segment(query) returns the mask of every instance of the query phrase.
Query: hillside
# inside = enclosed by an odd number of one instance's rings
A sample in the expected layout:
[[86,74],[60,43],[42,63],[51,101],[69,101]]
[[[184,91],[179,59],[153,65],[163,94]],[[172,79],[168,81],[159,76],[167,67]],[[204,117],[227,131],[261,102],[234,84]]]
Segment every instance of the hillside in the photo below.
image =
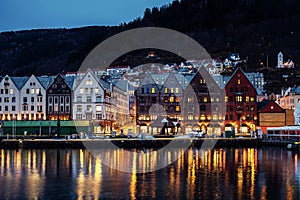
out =
[[[232,52],[238,52],[242,58],[248,59],[246,69],[255,70],[262,65],[266,66],[267,56],[269,67],[275,66],[278,52],[282,51],[286,59],[292,59],[296,64],[300,64],[300,8],[300,1],[296,0],[182,0],[173,2],[160,8],[145,9],[144,17],[135,19],[129,23],[123,23],[116,27],[98,26],[69,29],[58,29],[28,30],[13,32],[6,32],[0,33],[0,74],[20,75],[41,74],[54,74],[69,71],[76,71],[85,57],[95,46],[108,37],[125,30],[138,27],[151,26],[164,27],[177,30],[190,36],[200,43],[214,58],[221,58]],[[131,59],[120,58],[113,64],[133,66],[138,63],[136,58],[144,57],[145,51],[142,56],[129,54]],[[176,57],[170,57],[166,62],[177,61]]]

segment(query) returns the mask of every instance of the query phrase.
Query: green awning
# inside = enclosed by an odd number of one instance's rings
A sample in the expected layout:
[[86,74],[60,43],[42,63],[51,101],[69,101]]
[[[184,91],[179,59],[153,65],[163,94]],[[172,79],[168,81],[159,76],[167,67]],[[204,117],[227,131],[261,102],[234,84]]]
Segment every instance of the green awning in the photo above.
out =
[[[55,126],[57,126],[57,121],[46,121],[42,120],[44,121],[4,121],[4,127],[10,127],[14,126],[19,127],[39,127],[40,125],[44,127]],[[64,127],[85,126],[88,127],[89,125],[89,121],[85,120],[81,120],[79,121],[60,121],[61,126]]]

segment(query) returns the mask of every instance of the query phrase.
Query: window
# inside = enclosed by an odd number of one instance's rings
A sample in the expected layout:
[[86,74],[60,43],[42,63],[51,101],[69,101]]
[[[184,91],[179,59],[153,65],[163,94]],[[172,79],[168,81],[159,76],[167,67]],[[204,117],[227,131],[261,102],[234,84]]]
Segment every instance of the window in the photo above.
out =
[[207,97],[204,97],[203,101],[206,102],[207,102]]
[[49,104],[52,104],[53,101],[53,97],[48,97],[48,100]]
[[58,104],[58,97],[56,95],[54,98],[54,104]]
[[77,112],[82,112],[82,105],[77,105]]
[[8,111],[8,106],[5,106],[5,111]]
[[12,111],[15,111],[16,109],[16,107],[14,106],[12,106]]
[[236,101],[238,102],[242,102],[242,96],[236,96]]
[[36,94],[39,94],[40,93],[40,89],[38,88],[36,88]]
[[82,102],[82,96],[77,96],[77,102]]
[[237,83],[239,86],[240,82],[240,79],[238,79]]
[[200,107],[200,111],[203,112],[207,111],[206,110],[206,106],[205,105],[201,105]]
[[218,120],[218,115],[217,114],[213,114],[212,119],[214,120]]
[[91,112],[92,110],[92,106],[91,105],[87,105],[86,109],[87,109],[88,112]]
[[76,119],[82,119],[82,114],[76,114]]
[[205,114],[201,114],[200,117],[201,122],[202,121],[206,120],[206,118]]
[[88,88],[85,88],[85,94],[88,94],[89,90]]
[[168,103],[168,97],[164,97],[164,102],[167,103]]
[[22,105],[23,112],[24,111],[28,111],[28,105],[24,104],[26,105]]
[[214,97],[211,97],[211,102],[214,102]]
[[2,98],[0,96],[0,104],[2,102]]
[[153,87],[152,86],[151,93],[155,93],[155,88]]
[[60,103],[63,104],[64,102],[64,97],[62,95],[60,98]]
[[38,106],[37,107],[37,112],[42,112],[42,106],[40,105]]
[[90,94],[93,94],[93,90],[94,92],[93,88],[90,88]]
[[192,97],[188,97],[188,102],[193,102],[194,101]]
[[37,98],[37,102],[42,102],[42,96],[38,96]]
[[66,104],[69,104],[70,102],[70,97],[68,96],[64,98],[66,99],[65,100]]
[[175,102],[178,102],[176,103],[180,102],[180,98],[178,97],[176,97],[175,100]]
[[3,89],[0,90],[1,92],[0,93],[3,94]]
[[175,88],[175,93],[179,93],[179,88]]
[[83,94],[83,90],[84,92],[83,88],[80,88],[80,94]]
[[180,106],[176,106],[175,109],[175,111],[179,112],[180,110]]
[[170,92],[173,93],[174,93],[174,88],[170,88]]
[[191,114],[188,115],[188,120],[193,120],[194,118],[195,117]]
[[34,103],[34,97],[31,97],[31,102]]
[[99,89],[97,88],[95,88],[94,92],[95,90],[95,94],[98,94],[99,93]]
[[8,89],[5,89],[5,94],[8,94]]
[[10,93],[11,95],[15,93],[14,92],[13,89],[10,89]]
[[101,112],[102,110],[102,106],[98,105],[96,107],[96,111]]
[[164,91],[164,93],[168,93],[168,88],[165,88]]
[[4,101],[5,103],[9,103],[9,97],[4,97]]
[[246,96],[246,97],[245,101],[248,102],[249,102],[249,96]]
[[102,119],[102,114],[96,114],[96,119]]
[[92,97],[91,96],[87,96],[86,99],[88,103],[91,103],[92,101]]
[[96,96],[96,102],[101,102],[101,96]]
[[35,89],[33,87],[31,90],[31,94],[34,94],[35,93]]
[[152,103],[156,103],[156,97],[152,97]]
[[53,112],[53,107],[54,106],[50,105],[48,107],[49,112]]
[[252,98],[251,96],[250,101],[253,102],[255,101],[253,96]]
[[86,85],[92,85],[93,83],[93,81],[91,80],[86,80]]
[[62,104],[60,107],[60,112],[63,112],[64,110],[64,106]]
[[65,112],[70,112],[70,106],[67,105],[65,108]]
[[31,105],[31,109],[29,110],[34,111],[34,105]]
[[173,103],[174,101],[174,97],[170,97],[170,102]]

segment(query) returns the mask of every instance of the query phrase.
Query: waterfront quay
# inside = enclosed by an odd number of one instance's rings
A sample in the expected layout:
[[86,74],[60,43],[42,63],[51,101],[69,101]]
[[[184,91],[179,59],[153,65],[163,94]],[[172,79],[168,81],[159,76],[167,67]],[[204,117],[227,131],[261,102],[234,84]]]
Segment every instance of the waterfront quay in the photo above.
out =
[[23,138],[16,138],[10,139],[2,138],[0,144],[0,148],[23,148],[27,149],[42,148],[85,148],[85,145],[93,144],[96,147],[100,148],[106,144],[111,143],[115,145],[120,148],[128,149],[133,148],[151,148],[156,149],[161,148],[167,145],[171,142],[173,147],[180,147],[185,146],[189,143],[191,147],[200,148],[205,140],[206,144],[211,143],[213,148],[230,147],[258,147],[262,145],[261,139],[247,138],[241,138],[237,139],[233,138],[193,138],[189,139],[185,138],[165,138],[145,139],[147,140],[139,139],[118,138],[100,139],[71,139],[61,138],[47,139],[31,138],[29,137],[25,139]]

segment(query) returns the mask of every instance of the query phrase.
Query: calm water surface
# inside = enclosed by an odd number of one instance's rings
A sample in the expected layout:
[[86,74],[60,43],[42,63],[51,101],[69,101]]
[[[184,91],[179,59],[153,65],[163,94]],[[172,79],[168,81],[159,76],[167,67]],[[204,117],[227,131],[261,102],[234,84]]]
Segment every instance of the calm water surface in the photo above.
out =
[[[96,159],[86,150],[69,149],[49,150],[38,149],[34,150],[0,150],[0,199],[130,199],[300,199],[300,163],[299,154],[279,148],[237,148],[235,149],[221,149],[202,151],[195,149],[190,149],[174,163],[162,169],[150,173],[140,174],[134,172],[135,167],[155,168],[157,157],[140,160],[136,158],[132,173],[127,173],[112,169],[102,164],[100,159]],[[121,164],[130,158],[123,157],[122,150],[112,150],[107,152],[107,156],[115,155],[117,164]],[[165,155],[167,161],[172,153]],[[144,153],[136,150],[136,154]]]

